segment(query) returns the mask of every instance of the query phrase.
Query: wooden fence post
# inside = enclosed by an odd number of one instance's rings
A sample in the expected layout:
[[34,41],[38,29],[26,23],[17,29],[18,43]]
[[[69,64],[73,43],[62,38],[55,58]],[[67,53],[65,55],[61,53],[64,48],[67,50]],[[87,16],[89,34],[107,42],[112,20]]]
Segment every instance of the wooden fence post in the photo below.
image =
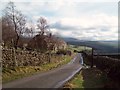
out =
[[49,51],[49,63],[51,63],[51,51]]
[[13,48],[13,53],[14,57],[13,55],[14,59],[14,65],[17,66],[18,66],[18,64],[16,58],[16,50],[17,49]]

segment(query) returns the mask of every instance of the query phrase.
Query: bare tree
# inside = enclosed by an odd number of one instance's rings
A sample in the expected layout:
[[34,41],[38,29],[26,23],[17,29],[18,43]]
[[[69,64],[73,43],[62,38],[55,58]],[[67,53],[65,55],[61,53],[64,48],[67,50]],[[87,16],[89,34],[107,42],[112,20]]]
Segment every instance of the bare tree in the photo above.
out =
[[24,32],[24,36],[26,36],[30,38],[33,37],[33,28],[30,27],[29,29],[27,26]]
[[35,28],[33,23],[31,19],[26,27],[24,32],[23,35],[29,37],[29,38],[33,38],[34,36],[34,32]]
[[40,31],[39,33],[40,35],[44,35],[47,30],[49,27],[47,23],[47,20],[45,18],[41,17],[40,17],[37,22],[37,26]]
[[9,18],[8,18],[4,16],[2,16],[2,40],[5,46],[6,45],[9,47],[13,46],[12,42],[11,42],[14,38],[15,40],[16,34],[13,27],[12,23]]
[[0,45],[2,42],[2,18],[0,16]]
[[14,46],[16,50],[17,46],[20,36],[21,35],[23,34],[25,28],[26,20],[25,16],[19,11],[16,9],[16,7],[13,2],[9,2],[7,6],[4,11],[4,17],[6,17],[8,21],[8,17],[10,21],[10,23],[12,26],[16,34],[16,37],[13,42],[14,42]]

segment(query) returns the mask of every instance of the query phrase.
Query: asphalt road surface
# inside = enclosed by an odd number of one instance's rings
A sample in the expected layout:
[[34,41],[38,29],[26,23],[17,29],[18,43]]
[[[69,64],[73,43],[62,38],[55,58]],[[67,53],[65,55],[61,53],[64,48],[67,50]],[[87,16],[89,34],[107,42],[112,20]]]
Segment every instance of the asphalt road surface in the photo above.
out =
[[3,84],[3,88],[58,88],[63,86],[65,82],[72,78],[75,74],[81,70],[83,62],[83,57],[82,59],[81,53],[78,53],[74,59],[70,62],[67,64],[55,69],[42,73],[37,74],[32,76],[27,77],[13,81],[6,84]]

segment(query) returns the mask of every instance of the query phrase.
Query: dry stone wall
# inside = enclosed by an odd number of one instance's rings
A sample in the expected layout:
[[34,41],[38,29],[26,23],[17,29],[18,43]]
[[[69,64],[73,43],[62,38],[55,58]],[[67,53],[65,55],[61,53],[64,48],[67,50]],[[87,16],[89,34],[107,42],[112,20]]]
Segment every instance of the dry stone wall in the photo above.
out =
[[46,54],[40,53],[36,51],[25,51],[21,50],[7,49],[3,49],[2,52],[2,67],[8,68],[16,66],[38,66],[42,64],[48,63],[49,61],[49,56]]
[[[120,82],[120,60],[118,59],[112,58],[105,56],[94,56],[93,59],[93,64],[99,69],[105,73],[106,73],[107,76],[116,81],[120,83],[119,80]],[[92,59],[92,55],[90,54],[88,54],[84,52],[83,53],[84,58],[87,58],[83,60],[87,60],[88,63],[89,61],[91,65]]]

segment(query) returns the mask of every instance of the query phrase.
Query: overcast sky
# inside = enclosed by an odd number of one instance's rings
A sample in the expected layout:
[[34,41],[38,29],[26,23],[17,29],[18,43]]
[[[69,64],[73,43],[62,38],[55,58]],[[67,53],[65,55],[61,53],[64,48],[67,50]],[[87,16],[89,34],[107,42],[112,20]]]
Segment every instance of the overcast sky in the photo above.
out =
[[[89,2],[89,0],[29,0],[23,1],[25,0],[19,0],[17,3],[17,0],[12,0],[10,1],[15,1],[15,4],[19,10],[21,10],[28,18],[33,20],[33,22],[36,22],[38,18],[42,16],[46,18],[51,28],[51,32],[54,34],[58,34],[64,37],[71,37],[76,38],[82,40],[117,40],[118,38],[118,0],[98,0],[92,0],[92,2]],[[4,7],[6,3],[2,3],[0,6],[1,10]],[[8,2],[10,0],[4,0],[4,2]]]

